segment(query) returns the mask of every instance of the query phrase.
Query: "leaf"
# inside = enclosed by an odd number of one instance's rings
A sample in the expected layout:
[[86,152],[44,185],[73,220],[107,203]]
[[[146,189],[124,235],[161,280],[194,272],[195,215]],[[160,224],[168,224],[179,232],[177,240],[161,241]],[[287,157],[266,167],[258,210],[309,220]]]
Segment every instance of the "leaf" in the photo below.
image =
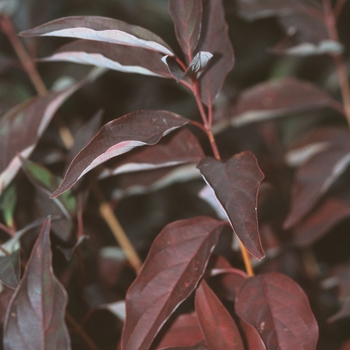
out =
[[234,320],[204,280],[202,280],[196,291],[195,300],[195,307],[198,317],[199,322],[206,340],[209,349],[214,350],[230,349],[239,350],[244,350],[243,343],[239,332]]
[[199,78],[205,69],[213,55],[209,52],[199,51],[195,56],[191,62],[185,74],[187,76],[192,76],[196,78]]
[[102,68],[106,68],[127,73],[134,73],[152,76],[172,78],[167,69],[161,61],[162,55],[155,51],[147,50],[143,48],[117,45],[104,42],[98,42],[92,41],[78,40],[63,46],[51,56],[41,59],[41,61],[64,61],[97,66]]
[[212,250],[216,244],[224,223],[208,217],[197,217],[174,222],[166,226],[154,241],[146,260],[139,275],[129,289],[126,298],[126,318],[122,338],[122,350],[134,349],[143,350],[148,349],[160,328],[181,302],[191,294],[204,272]]
[[187,129],[180,129],[166,136],[157,144],[151,147],[144,147],[139,149],[135,149],[115,159],[116,161],[109,165],[107,169],[100,174],[99,178],[102,178],[123,173],[128,173],[163,168],[188,163],[197,163],[204,155],[202,148],[196,136]]
[[262,121],[280,116],[288,115],[299,112],[312,110],[323,107],[332,107],[337,103],[327,92],[308,82],[289,77],[276,81],[264,82],[256,85],[242,92],[232,110],[233,118],[231,122],[233,126],[241,126],[253,122]]
[[228,28],[225,19],[224,10],[222,0],[204,0],[203,5],[203,11],[202,34],[196,51],[205,51],[210,52],[214,55],[206,70],[202,75],[199,81],[202,102],[207,105],[212,105],[214,101],[220,92],[227,74],[233,68],[234,60],[234,56],[232,46],[228,34]]
[[79,152],[70,165],[63,181],[58,189],[52,194],[51,198],[56,197],[72,187],[82,176],[92,169],[113,157],[128,152],[134,148],[145,145],[154,145],[164,136],[170,132],[190,122],[189,120],[171,112],[158,110],[146,110],[142,111],[136,111],[114,120],[104,125],[88,145]]
[[199,40],[201,32],[202,20],[202,1],[194,0],[169,0],[169,12],[174,24],[176,37],[179,44],[182,50],[186,57],[186,62],[188,63],[192,60],[194,51],[195,50]]
[[257,330],[253,327],[247,323],[240,319],[240,323],[241,327],[243,330],[247,344],[248,345],[247,350],[266,350],[266,348]]
[[315,209],[300,222],[296,226],[294,230],[294,241],[298,247],[303,247],[310,246],[325,235],[331,228],[341,221],[350,216],[350,206],[344,202],[335,198],[325,198]]
[[43,225],[38,238],[34,246],[22,279],[11,300],[6,317],[4,328],[4,350],[17,349],[70,349],[70,339],[64,321],[64,312],[67,302],[67,296],[65,291],[54,275],[51,266],[52,255],[50,247],[49,233],[50,229],[50,220],[47,220]]
[[195,312],[188,314],[183,314],[177,317],[175,321],[171,324],[169,328],[161,339],[156,349],[164,349],[174,347],[183,347],[194,346],[200,342],[204,342],[204,336],[202,331],[199,325],[197,316]]
[[255,157],[252,153],[247,151],[236,155],[224,163],[216,160],[210,157],[203,158],[197,166],[207,184],[211,187],[222,206],[234,231],[248,251],[255,257],[260,260],[264,257],[264,253],[261,243],[258,230],[257,213],[257,197],[260,184],[264,177],[258,165]]
[[70,95],[74,93],[78,88],[82,86],[82,82],[60,92],[51,92],[44,96],[33,98],[15,107],[0,118],[0,148],[2,151],[2,155],[0,158],[0,195],[15,176],[20,168],[21,164],[19,157],[28,158],[34,149],[37,143],[44,132],[56,111]]
[[272,350],[285,350],[296,349],[315,350],[318,337],[318,326],[310,307],[309,301],[299,285],[288,277],[279,273],[268,273],[247,279],[241,286],[236,299],[235,310],[238,316],[257,330],[265,343],[267,349]]
[[185,73],[178,63],[176,61],[174,57],[167,55],[163,57],[162,56],[162,61],[167,67],[169,72],[176,81],[178,83],[185,77]]
[[155,34],[141,27],[132,25],[116,19],[96,16],[72,16],[54,20],[29,30],[21,32],[20,35],[27,37],[34,36],[51,36],[68,37],[82,39],[105,42],[115,44],[139,47],[160,52],[164,54],[173,55],[172,51],[168,45],[159,37]]
[[0,198],[0,209],[2,210],[4,219],[6,224],[9,228],[14,228],[14,220],[13,218],[16,204],[17,200],[17,196],[16,189],[14,185],[12,185],[7,188],[2,194]]
[[299,167],[296,173],[292,190],[291,205],[290,211],[283,225],[286,229],[291,227],[298,223],[315,205],[323,195],[327,192],[330,187],[346,169],[350,161],[350,156],[349,149],[331,148],[316,154]]

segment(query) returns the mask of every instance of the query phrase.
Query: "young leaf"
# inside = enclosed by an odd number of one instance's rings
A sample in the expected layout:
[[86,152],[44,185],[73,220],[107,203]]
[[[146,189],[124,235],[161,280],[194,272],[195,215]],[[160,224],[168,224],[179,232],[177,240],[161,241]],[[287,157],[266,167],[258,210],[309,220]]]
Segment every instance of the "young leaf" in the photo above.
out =
[[233,107],[231,112],[234,116],[231,122],[233,126],[241,126],[253,122],[262,121],[280,116],[289,115],[298,112],[313,110],[316,108],[338,106],[337,102],[325,91],[311,83],[294,78],[289,77],[276,81],[271,81],[258,84],[242,92],[237,101]]
[[104,42],[87,41],[83,40],[78,40],[63,46],[51,56],[46,58],[41,59],[41,61],[64,61],[97,66],[102,68],[106,68],[127,73],[134,73],[152,76],[171,78],[167,68],[161,61],[162,56],[158,52],[136,47],[116,45]]
[[260,184],[264,177],[257,163],[255,156],[250,152],[243,152],[234,156],[225,163],[216,160],[210,157],[203,158],[197,166],[207,184],[211,187],[214,192],[216,197],[221,204],[234,231],[248,251],[259,260],[264,257],[264,253],[259,236],[257,218],[257,197]]
[[208,217],[197,217],[171,223],[165,227],[154,241],[143,267],[139,275],[129,289],[126,298],[126,318],[122,338],[122,350],[128,350],[134,349],[143,350],[148,349],[160,328],[180,303],[192,293],[203,274],[212,250],[216,244],[224,223]]
[[0,194],[14,177],[20,168],[21,164],[19,157],[28,158],[34,149],[38,141],[48,125],[57,109],[62,105],[64,101],[80,87],[82,86],[82,82],[60,92],[51,92],[44,96],[33,98],[13,108],[0,119],[0,148],[2,151],[2,155],[0,158]]
[[100,174],[99,178],[102,178],[123,173],[127,173],[164,168],[187,163],[197,163],[204,155],[202,148],[196,136],[186,128],[180,129],[165,137],[157,144],[151,147],[145,147],[133,150],[117,158],[116,161],[109,165],[107,169]]
[[16,186],[12,185],[11,185],[3,192],[0,198],[0,209],[2,210],[4,219],[6,224],[9,228],[14,228],[14,221],[13,217],[17,200]]
[[196,291],[195,300],[195,307],[198,317],[199,322],[208,345],[209,349],[214,350],[231,349],[240,350],[244,350],[243,343],[238,329],[232,317],[217,297],[204,280],[202,280]]
[[289,228],[293,226],[309,212],[330,187],[346,169],[350,161],[350,156],[349,149],[330,148],[315,155],[298,168],[292,190],[291,207],[289,214],[284,223],[284,228]]
[[184,78],[185,74],[185,73],[178,63],[176,61],[172,56],[167,55],[163,57],[162,56],[162,61],[168,69],[169,72],[176,81],[178,83]]
[[310,307],[309,301],[303,291],[293,280],[286,276],[279,273],[268,273],[247,279],[240,288],[235,303],[235,310],[238,316],[257,330],[265,343],[267,349],[272,350],[306,349],[311,350],[315,350],[318,338],[318,326]]
[[186,71],[185,75],[188,76],[192,77],[199,78],[205,69],[213,55],[209,52],[199,51],[195,56],[189,65],[188,69]]
[[67,301],[67,296],[65,291],[54,275],[52,269],[51,264],[52,256],[49,237],[50,225],[50,220],[45,220],[38,238],[34,246],[22,279],[11,300],[6,317],[4,328],[4,350],[21,349],[36,349],[40,350],[51,349],[70,349],[70,339],[64,321],[64,312]]
[[71,17],[66,17],[54,20],[32,29],[21,32],[20,34],[25,37],[36,36],[50,36],[67,37],[97,41],[143,48],[156,51],[169,55],[173,55],[172,51],[168,45],[158,36],[150,31],[138,26],[131,25],[120,20],[96,16],[73,16]]
[[201,97],[202,102],[207,105],[212,105],[214,101],[220,92],[227,74],[233,68],[234,60],[234,55],[230,39],[228,35],[228,30],[226,22],[222,0],[204,0],[203,5],[203,23],[202,34],[196,51],[205,51],[213,53],[214,55],[208,67],[199,80]]
[[174,23],[175,31],[177,40],[182,50],[186,57],[186,61],[188,65],[193,57],[194,50],[195,50],[201,33],[202,17],[202,13],[203,9],[201,0],[169,0],[169,11],[171,16]]
[[104,125],[93,139],[89,143],[86,147],[82,149],[74,159],[70,165],[63,181],[58,189],[52,194],[52,198],[56,197],[72,187],[82,176],[92,169],[111,158],[122,154],[128,152],[134,148],[145,145],[154,145],[164,136],[170,132],[190,122],[189,120],[171,112],[158,110],[146,110],[142,111],[136,111],[114,120]]

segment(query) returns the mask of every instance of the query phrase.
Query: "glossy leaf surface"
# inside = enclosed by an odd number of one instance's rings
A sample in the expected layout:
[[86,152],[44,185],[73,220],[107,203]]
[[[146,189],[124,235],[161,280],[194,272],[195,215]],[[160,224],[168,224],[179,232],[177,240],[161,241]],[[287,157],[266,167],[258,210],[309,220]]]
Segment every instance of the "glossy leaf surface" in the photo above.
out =
[[4,350],[17,349],[24,349],[28,348],[41,350],[50,349],[70,349],[70,339],[64,321],[64,313],[67,301],[67,296],[65,291],[54,275],[52,270],[51,263],[52,256],[49,237],[50,226],[50,222],[48,219],[43,225],[39,236],[34,246],[24,274],[20,284],[12,297],[6,318],[4,329]]
[[194,51],[196,48],[201,33],[202,21],[202,1],[194,0],[169,0],[169,11],[171,16],[174,23],[177,40],[182,50],[186,57],[186,62],[188,63],[192,60]]
[[201,98],[202,102],[207,105],[212,105],[222,88],[225,79],[229,71],[233,68],[234,60],[234,56],[232,46],[228,34],[228,30],[225,18],[222,0],[203,0],[203,11],[202,34],[196,51],[205,51],[210,52],[214,55],[205,71],[202,75],[199,81]]
[[171,112],[158,110],[154,111],[150,110],[145,110],[131,113],[108,123],[104,125],[94,138],[92,139],[86,147],[79,152],[70,165],[63,181],[59,188],[51,195],[55,198],[70,188],[85,174],[92,169],[113,157],[120,155],[129,151],[136,147],[147,145],[154,145],[164,136],[170,132],[188,123],[189,120]]
[[221,204],[227,216],[234,231],[248,251],[254,256],[259,259],[264,258],[264,253],[261,243],[258,230],[257,213],[257,196],[260,184],[264,177],[257,163],[255,156],[250,152],[242,152],[229,159],[225,164],[210,157],[205,157],[197,166],[206,182],[211,187],[214,192],[216,197]]
[[129,289],[126,298],[126,321],[124,327],[122,342],[122,350],[138,349],[148,349],[160,328],[180,303],[189,296],[196,286],[203,274],[212,250],[216,244],[224,223],[207,217],[197,217],[174,222],[166,226],[154,241],[143,267],[139,275]]
[[296,349],[315,350],[318,338],[318,326],[311,310],[309,302],[306,296],[298,284],[288,277],[279,273],[268,273],[247,279],[241,286],[236,299],[235,306],[235,310],[238,316],[257,330],[265,343],[267,349],[271,350],[278,349],[283,350]]
[[138,26],[131,25],[120,20],[96,16],[74,16],[57,19],[21,33],[22,36],[52,36],[67,37],[97,41],[123,45],[139,47],[160,52],[166,54],[173,55],[171,50],[167,44],[158,36],[148,30]]
[[116,45],[104,42],[87,41],[83,40],[79,40],[65,45],[49,57],[41,59],[41,61],[65,61],[82,64],[93,65],[98,67],[110,69],[127,73],[134,73],[146,75],[170,78],[171,76],[166,67],[161,61],[162,55],[158,52],[136,47]]
[[28,158],[34,149],[36,145],[52,118],[56,111],[65,100],[82,85],[78,84],[60,92],[53,92],[41,97],[35,97],[17,106],[1,117],[0,122],[0,147],[1,151],[0,164],[0,194],[15,176],[20,168],[21,164],[19,157]]
[[244,350],[243,343],[238,329],[232,317],[217,297],[204,280],[202,280],[196,291],[195,302],[195,306],[199,322],[208,345],[209,349],[214,350],[230,349],[239,350]]

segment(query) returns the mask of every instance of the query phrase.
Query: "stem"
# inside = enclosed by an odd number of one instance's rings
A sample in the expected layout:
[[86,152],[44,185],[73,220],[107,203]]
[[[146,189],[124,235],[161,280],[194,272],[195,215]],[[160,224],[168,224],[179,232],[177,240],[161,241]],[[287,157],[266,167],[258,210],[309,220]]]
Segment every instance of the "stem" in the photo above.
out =
[[93,350],[99,350],[92,340],[70,314],[66,311],[65,316],[67,323],[73,328],[74,332],[78,334],[81,339],[83,340],[88,349]]
[[254,274],[252,266],[250,259],[249,253],[248,252],[240,240],[238,238],[240,246],[240,247],[242,254],[246,270],[248,276],[250,277],[254,276]]
[[[340,88],[344,107],[345,114],[347,121],[350,127],[350,91],[346,67],[343,58],[341,54],[334,54],[333,57],[335,61],[336,69]],[[329,33],[330,39],[334,41],[339,42],[338,34],[336,26],[336,23],[334,14],[330,0],[323,0],[323,3],[325,15],[325,21]]]
[[108,225],[115,237],[120,246],[125,253],[128,260],[134,269],[137,275],[141,269],[142,263],[136,252],[125,233],[115,215],[114,214],[112,209],[105,199],[100,189],[95,180],[93,180],[91,188],[95,196],[99,203],[100,212],[102,216]]
[[[13,48],[21,62],[24,69],[28,75],[38,94],[41,96],[46,95],[48,91],[32,60],[23,44],[17,35],[13,26],[12,22],[10,18],[6,16],[0,16],[0,25],[2,29],[7,36]],[[62,120],[56,120],[57,125],[58,124],[59,128],[59,132],[62,140],[66,148],[69,149],[71,148],[74,142],[74,138],[67,127]]]

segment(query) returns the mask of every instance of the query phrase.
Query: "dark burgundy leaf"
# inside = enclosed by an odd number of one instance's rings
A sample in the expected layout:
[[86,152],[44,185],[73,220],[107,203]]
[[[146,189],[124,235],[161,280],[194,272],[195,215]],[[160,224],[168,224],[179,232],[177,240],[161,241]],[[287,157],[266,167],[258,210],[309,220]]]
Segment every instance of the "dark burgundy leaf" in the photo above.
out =
[[193,58],[193,54],[198,42],[201,33],[202,19],[202,0],[169,0],[169,11],[171,16],[174,23],[176,36],[182,50],[186,57],[187,65]]
[[338,103],[325,91],[315,85],[308,82],[293,78],[288,77],[281,80],[261,83],[242,92],[233,108],[231,112],[234,116],[232,120],[232,124],[238,126],[253,122],[261,121],[281,116],[289,115],[298,112],[311,110],[322,107],[332,107]]
[[206,51],[212,53],[213,57],[204,73],[202,75],[199,81],[200,85],[201,101],[207,105],[212,105],[214,101],[220,92],[225,79],[229,71],[233,68],[234,60],[234,55],[230,39],[228,35],[228,30],[224,14],[222,0],[203,0],[203,22],[202,32],[198,46],[196,51]]
[[345,218],[350,216],[350,206],[343,201],[333,198],[326,198],[316,208],[299,223],[296,226],[294,230],[294,240],[297,245],[301,247],[312,245],[316,241],[323,237],[330,229]]
[[301,165],[297,170],[292,190],[291,207],[290,211],[284,225],[285,228],[289,228],[293,226],[311,210],[323,195],[327,192],[330,187],[346,169],[350,161],[350,149],[331,148],[318,153]]
[[198,321],[196,313],[192,313],[190,314],[184,314],[177,317],[173,324],[169,328],[157,346],[157,350],[161,350],[166,348],[177,347],[194,346],[198,343],[204,341],[204,336],[200,327]]
[[66,61],[96,66],[128,73],[136,73],[146,75],[171,78],[168,70],[162,61],[162,55],[155,51],[147,50],[143,48],[127,46],[123,46],[102,42],[79,40],[65,45],[49,57],[41,59],[41,61]]
[[49,93],[45,96],[33,98],[15,107],[0,118],[0,147],[1,151],[0,164],[0,194],[14,177],[20,168],[21,164],[19,157],[28,158],[34,149],[38,141],[46,129],[54,114],[63,102],[81,86],[81,84],[77,84],[62,91]]
[[14,289],[10,288],[5,285],[3,285],[2,290],[0,294],[0,324],[2,328],[5,321],[6,313],[11,299],[15,291]]
[[245,335],[246,341],[248,346],[247,350],[266,350],[266,348],[259,334],[256,329],[241,319],[240,324],[242,328]]
[[141,271],[139,275],[129,289],[126,298],[126,319],[122,339],[122,350],[128,350],[134,349],[143,350],[148,349],[160,328],[180,303],[192,293],[203,274],[212,250],[216,244],[224,223],[208,217],[196,217],[175,222],[166,226],[154,241]]
[[162,56],[162,61],[167,67],[169,72],[176,81],[178,83],[184,78],[185,74],[185,73],[173,57],[167,55],[163,57]]
[[49,237],[50,225],[50,220],[47,220],[43,225],[39,236],[34,246],[22,279],[11,300],[6,317],[4,328],[4,350],[15,349],[70,349],[70,339],[64,321],[64,313],[67,301],[67,296],[65,291],[54,275],[52,269],[51,264],[52,256]]
[[230,349],[235,350],[244,350],[244,348],[240,334],[234,320],[213,292],[203,279],[196,291],[195,302],[195,307],[198,317],[199,322],[208,345],[209,349],[214,350]]
[[235,310],[238,316],[257,330],[261,336],[268,350],[283,350],[298,349],[315,350],[318,338],[318,326],[310,307],[309,301],[300,287],[292,280],[288,277],[279,273],[268,273],[247,279],[241,286],[236,299]]
[[57,19],[32,29],[19,33],[23,36],[52,36],[67,37],[90,40],[130,46],[138,47],[161,52],[165,54],[173,55],[172,51],[166,43],[157,35],[141,27],[132,25],[116,19],[94,16],[73,16]]
[[52,198],[56,197],[72,187],[82,176],[92,169],[113,157],[128,152],[136,147],[147,145],[154,145],[164,136],[170,132],[188,123],[189,120],[171,112],[158,110],[146,110],[142,111],[136,111],[114,120],[104,125],[94,138],[90,141],[88,145],[79,152],[70,165],[63,181],[58,189],[52,194]]
[[115,159],[113,163],[108,165],[108,167],[104,172],[100,174],[100,178],[117,174],[134,172],[174,166],[187,163],[197,163],[204,155],[202,148],[196,136],[187,129],[181,129],[165,137],[157,144],[151,147],[145,147],[133,150]]
[[225,164],[210,157],[203,158],[197,166],[208,185],[212,188],[218,200],[221,204],[227,216],[234,231],[248,251],[259,260],[264,257],[264,253],[261,243],[258,230],[257,213],[257,197],[260,184],[264,177],[258,165],[255,157],[252,153],[247,151],[236,155],[229,159]]
[[173,347],[169,347],[161,349],[159,350],[206,350],[210,349],[206,346],[204,345],[194,345],[196,346],[184,347],[177,347],[179,346]]

